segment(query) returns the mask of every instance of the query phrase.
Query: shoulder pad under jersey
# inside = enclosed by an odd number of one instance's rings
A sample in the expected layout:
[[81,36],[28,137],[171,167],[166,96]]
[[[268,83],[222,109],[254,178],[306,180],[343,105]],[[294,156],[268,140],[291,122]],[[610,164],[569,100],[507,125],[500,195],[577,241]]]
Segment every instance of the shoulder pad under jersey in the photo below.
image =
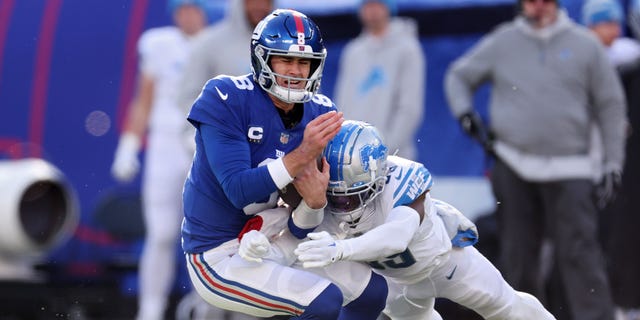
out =
[[322,94],[319,93],[315,93],[311,100],[311,103],[314,103],[324,107],[333,108],[335,109],[335,105],[332,100],[328,97]]
[[387,186],[385,188],[385,192],[393,192],[393,207],[409,204],[413,202],[423,193],[430,189],[433,184],[432,178],[427,168],[420,163],[394,156],[388,156],[388,163],[389,169]]
[[247,91],[259,90],[249,74],[242,76],[236,76],[220,75],[208,81],[205,85],[207,88],[213,91],[215,97],[223,103],[227,103],[231,101],[237,102],[243,100]]

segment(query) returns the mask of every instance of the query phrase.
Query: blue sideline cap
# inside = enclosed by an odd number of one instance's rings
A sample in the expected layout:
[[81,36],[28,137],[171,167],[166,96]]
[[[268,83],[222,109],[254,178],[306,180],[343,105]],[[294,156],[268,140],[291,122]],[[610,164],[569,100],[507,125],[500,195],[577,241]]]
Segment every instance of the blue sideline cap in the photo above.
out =
[[587,26],[591,26],[605,22],[623,22],[622,6],[615,0],[587,0],[582,7],[582,23]]
[[207,12],[207,6],[205,1],[203,0],[168,0],[167,7],[168,13],[173,14],[180,6],[187,5],[192,5],[200,7],[203,11]]
[[397,13],[397,4],[395,0],[362,0],[361,2],[361,6],[367,3],[374,2],[378,2],[384,4],[388,9],[391,15],[396,15]]

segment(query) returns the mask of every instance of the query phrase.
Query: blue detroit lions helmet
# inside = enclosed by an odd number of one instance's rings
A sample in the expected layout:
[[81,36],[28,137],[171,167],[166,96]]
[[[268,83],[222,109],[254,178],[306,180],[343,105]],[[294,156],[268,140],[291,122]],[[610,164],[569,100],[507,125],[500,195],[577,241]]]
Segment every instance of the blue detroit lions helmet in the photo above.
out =
[[[294,103],[309,101],[319,89],[326,56],[326,51],[319,28],[312,20],[305,15],[294,10],[284,9],[277,9],[261,21],[253,31],[251,43],[251,64],[254,78],[264,90],[284,101]],[[311,59],[311,69],[309,78],[296,78],[274,73],[271,69],[269,62],[272,55],[291,56]],[[294,89],[277,85],[276,76],[289,80],[306,81],[305,89]]]
[[328,203],[327,207],[330,212],[336,215],[342,220],[348,222],[353,225],[367,220],[362,216],[365,207],[375,199],[383,190],[386,182],[388,149],[384,143],[380,132],[372,125],[365,122],[348,120],[343,122],[341,129],[337,135],[330,141],[324,150],[323,154],[330,166],[330,175],[327,193]]

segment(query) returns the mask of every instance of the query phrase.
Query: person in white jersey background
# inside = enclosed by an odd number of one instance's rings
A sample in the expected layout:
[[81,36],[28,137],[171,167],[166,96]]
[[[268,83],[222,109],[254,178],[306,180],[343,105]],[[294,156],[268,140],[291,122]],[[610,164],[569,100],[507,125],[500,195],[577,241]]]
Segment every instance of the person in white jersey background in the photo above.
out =
[[206,26],[207,20],[203,0],[170,0],[167,6],[173,18],[173,25],[149,29],[143,33],[138,41],[139,61],[139,72],[136,94],[130,105],[124,129],[120,136],[111,169],[112,175],[120,182],[130,182],[140,171],[139,153],[146,139],[146,149],[142,187],[143,214],[145,226],[144,245],[139,264],[139,302],[137,320],[152,320],[163,319],[176,271],[176,248],[178,244],[182,210],[181,193],[192,155],[186,146],[182,133],[185,121],[185,111],[176,104],[176,92],[190,48],[190,43],[194,36]]

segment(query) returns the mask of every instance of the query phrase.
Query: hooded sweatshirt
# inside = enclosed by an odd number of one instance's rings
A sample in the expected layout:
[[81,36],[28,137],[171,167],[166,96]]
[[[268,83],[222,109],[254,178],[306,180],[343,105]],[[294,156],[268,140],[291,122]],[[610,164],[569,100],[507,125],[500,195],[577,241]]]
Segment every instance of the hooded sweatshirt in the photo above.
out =
[[560,11],[556,23],[541,30],[535,30],[520,16],[513,21],[502,25],[482,39],[475,47],[453,63],[446,75],[445,84],[447,98],[453,114],[458,117],[472,109],[474,89],[484,83],[490,83],[492,87],[489,107],[490,125],[496,139],[495,151],[500,158],[524,179],[532,181],[550,181],[562,179],[592,178],[594,168],[590,153],[593,144],[591,137],[593,125],[599,127],[604,148],[603,171],[621,170],[623,165],[626,118],[626,107],[622,87],[602,45],[589,30],[572,22],[564,11]]
[[244,0],[231,0],[224,19],[200,32],[193,42],[191,54],[187,64],[178,95],[178,104],[184,108],[184,114],[186,114],[201,91],[207,80],[221,74],[235,76],[243,75],[251,72],[250,43],[253,30],[245,15]]
[[391,21],[387,32],[381,37],[375,37],[365,31],[346,45],[342,54],[336,86],[335,99],[338,109],[344,112],[345,118],[366,121],[376,126],[381,132],[392,155],[398,149],[398,155],[415,160],[417,156],[415,138],[415,133],[422,120],[424,109],[424,99],[426,72],[426,64],[417,33],[417,27],[414,21],[404,18],[395,17]]

